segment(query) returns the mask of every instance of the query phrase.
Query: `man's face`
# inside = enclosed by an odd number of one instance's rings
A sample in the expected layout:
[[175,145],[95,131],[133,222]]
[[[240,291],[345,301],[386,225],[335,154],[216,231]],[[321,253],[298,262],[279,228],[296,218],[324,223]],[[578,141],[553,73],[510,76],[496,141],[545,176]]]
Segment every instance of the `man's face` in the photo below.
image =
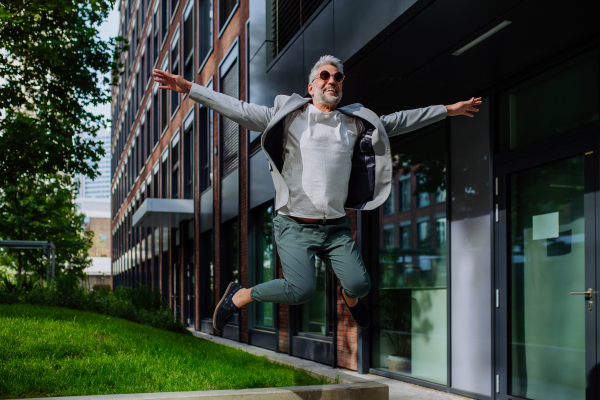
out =
[[[317,77],[308,85],[309,93],[313,98],[313,101],[319,103],[332,107],[337,105],[341,99],[342,95],[342,82],[336,82],[333,76],[338,70],[334,65],[325,65],[318,70]],[[329,79],[326,81],[320,78],[321,71],[328,71],[330,75]]]

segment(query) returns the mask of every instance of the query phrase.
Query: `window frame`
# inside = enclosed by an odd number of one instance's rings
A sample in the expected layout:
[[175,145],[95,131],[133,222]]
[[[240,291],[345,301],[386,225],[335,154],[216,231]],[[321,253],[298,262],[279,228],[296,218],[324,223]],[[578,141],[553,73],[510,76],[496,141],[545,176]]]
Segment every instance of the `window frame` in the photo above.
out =
[[[221,14],[221,10],[223,9],[222,4],[223,0],[218,0],[219,2],[217,23],[219,28],[218,39],[220,39],[222,35],[228,26],[231,20],[236,13],[239,7],[240,1],[236,0],[236,4],[233,8],[231,12],[223,24],[223,26],[220,26]],[[213,14],[214,16],[214,11]]]
[[[214,48],[214,25],[215,21],[214,14],[214,0],[199,0],[199,4],[197,12],[197,21],[199,21],[198,26],[202,25],[208,27],[208,39],[209,47],[206,52],[203,56],[201,54],[201,48],[203,41],[199,36],[203,34],[202,39],[206,39],[204,35],[206,34],[206,30],[202,30],[198,28],[198,55],[204,57],[203,58],[202,62],[199,58],[199,66],[197,71],[198,75],[201,72],[212,53]],[[205,20],[202,14],[205,10],[200,5],[202,1],[206,1],[209,5],[208,10],[208,16]],[[201,22],[207,22],[205,21],[210,21],[205,24],[201,24]]]
[[[180,38],[181,40],[180,24],[178,24],[176,29],[171,40],[171,46],[170,50],[169,55],[170,72],[176,75],[181,75],[181,43]],[[181,94],[175,91],[171,91],[171,102],[169,110],[170,110],[170,122],[176,116],[181,106]],[[173,53],[174,48],[177,50],[177,55],[176,60],[173,60]],[[177,98],[177,107],[173,110],[173,99]]]

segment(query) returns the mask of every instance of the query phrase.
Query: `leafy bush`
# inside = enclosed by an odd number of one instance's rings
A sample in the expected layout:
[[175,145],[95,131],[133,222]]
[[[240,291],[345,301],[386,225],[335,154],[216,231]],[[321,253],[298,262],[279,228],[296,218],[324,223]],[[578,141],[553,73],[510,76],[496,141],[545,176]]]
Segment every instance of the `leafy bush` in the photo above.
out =
[[181,333],[189,333],[184,325],[175,320],[160,291],[151,289],[141,283],[135,288],[117,288],[113,291],[105,289],[97,291],[88,291],[81,287],[77,278],[74,274],[65,273],[57,276],[54,286],[46,287],[33,279],[26,280],[25,276],[15,284],[3,276],[0,282],[0,304],[14,304],[21,303],[63,307],[78,310],[95,312],[158,328]]

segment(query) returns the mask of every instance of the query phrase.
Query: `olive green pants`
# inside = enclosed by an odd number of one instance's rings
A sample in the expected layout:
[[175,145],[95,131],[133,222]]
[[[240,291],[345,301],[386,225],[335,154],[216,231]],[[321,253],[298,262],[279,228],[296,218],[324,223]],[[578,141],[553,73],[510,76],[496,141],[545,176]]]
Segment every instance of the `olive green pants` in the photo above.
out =
[[251,298],[255,301],[297,305],[308,302],[315,294],[316,284],[315,256],[317,256],[330,266],[340,281],[346,295],[352,298],[360,298],[367,295],[371,285],[369,276],[357,247],[351,235],[351,220],[347,217],[327,221],[327,224],[314,224],[301,221],[285,215],[277,215],[274,219],[274,235],[277,246],[277,252],[281,261],[284,279],[277,279],[254,286],[251,291]]

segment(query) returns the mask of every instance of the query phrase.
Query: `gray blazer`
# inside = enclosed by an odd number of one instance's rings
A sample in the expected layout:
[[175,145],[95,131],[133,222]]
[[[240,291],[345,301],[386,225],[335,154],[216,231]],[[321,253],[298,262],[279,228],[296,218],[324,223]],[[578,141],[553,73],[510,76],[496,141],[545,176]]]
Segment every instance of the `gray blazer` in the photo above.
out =
[[[448,110],[442,105],[432,106],[424,108],[399,112],[379,117],[372,111],[357,103],[340,108],[339,111],[350,116],[362,118],[366,130],[358,137],[354,150],[351,175],[349,181],[348,197],[344,208],[371,210],[383,204],[390,194],[392,178],[392,158],[389,137],[415,130],[445,118]],[[244,102],[194,83],[189,95],[191,99],[215,111],[252,131],[263,132],[261,139],[262,148],[268,160],[270,169],[276,192],[275,207],[278,209],[288,204],[289,189],[281,174],[283,163],[283,129],[285,117],[312,100],[295,94],[290,96],[280,95],[276,97],[274,107],[268,107]]]

